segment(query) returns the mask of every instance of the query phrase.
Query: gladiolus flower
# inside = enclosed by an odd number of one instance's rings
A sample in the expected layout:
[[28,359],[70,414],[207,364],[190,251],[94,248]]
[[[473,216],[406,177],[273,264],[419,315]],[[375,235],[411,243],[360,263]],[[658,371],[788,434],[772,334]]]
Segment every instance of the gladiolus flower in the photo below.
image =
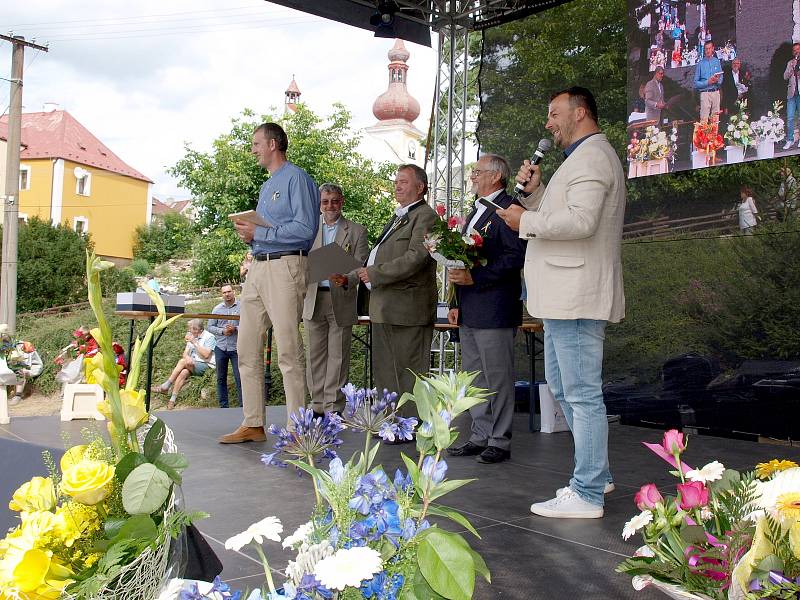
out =
[[656,505],[658,503],[663,501],[663,497],[658,490],[654,483],[643,485],[636,494],[634,500],[637,506],[640,510],[653,509]]
[[709,500],[709,494],[708,490],[704,484],[700,482],[690,482],[677,485],[677,489],[680,495],[680,508],[687,511],[707,504]]
[[670,454],[682,453],[686,449],[686,445],[683,433],[673,429],[665,432],[662,443],[662,447]]

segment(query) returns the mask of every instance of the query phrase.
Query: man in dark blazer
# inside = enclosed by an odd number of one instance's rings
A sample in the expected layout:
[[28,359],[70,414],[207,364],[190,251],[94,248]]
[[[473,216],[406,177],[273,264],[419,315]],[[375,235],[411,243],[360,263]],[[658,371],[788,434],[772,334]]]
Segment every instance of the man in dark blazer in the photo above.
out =
[[[342,412],[345,406],[345,399],[341,389],[347,382],[349,371],[351,352],[352,326],[357,323],[356,305],[358,282],[357,273],[353,272],[346,274],[332,274],[329,279],[309,284],[304,302],[303,321],[308,338],[307,383],[311,399],[311,407],[314,413]],[[361,225],[345,218],[342,214],[344,199],[341,187],[332,183],[326,183],[320,186],[320,204],[322,216],[312,250],[331,243],[336,243],[361,264],[367,259],[369,249],[366,229]]]
[[[464,232],[477,231],[483,238],[481,256],[487,260],[486,265],[477,265],[470,269],[452,269],[448,271],[448,281],[456,286],[456,298],[448,314],[449,323],[459,325],[463,371],[479,371],[473,385],[493,392],[488,401],[470,408],[472,423],[469,441],[448,451],[451,456],[465,456],[478,455],[478,462],[490,464],[509,459],[515,396],[514,347],[515,333],[522,320],[521,281],[526,245],[493,210],[476,201],[475,206],[467,217]],[[505,208],[516,202],[505,190],[511,174],[508,162],[500,155],[486,154],[480,158],[471,174],[472,192]]]
[[[380,393],[385,388],[400,395],[413,390],[416,374],[427,374],[430,367],[430,353],[437,302],[436,265],[423,244],[425,234],[429,232],[438,218],[435,212],[424,200],[427,189],[427,176],[424,170],[413,164],[399,166],[394,184],[396,201],[399,205],[392,220],[387,224],[370,254],[365,267],[358,271],[360,280],[370,289],[369,314],[372,325],[372,361],[376,386]],[[414,413],[414,403],[406,403],[403,408],[407,417]]]

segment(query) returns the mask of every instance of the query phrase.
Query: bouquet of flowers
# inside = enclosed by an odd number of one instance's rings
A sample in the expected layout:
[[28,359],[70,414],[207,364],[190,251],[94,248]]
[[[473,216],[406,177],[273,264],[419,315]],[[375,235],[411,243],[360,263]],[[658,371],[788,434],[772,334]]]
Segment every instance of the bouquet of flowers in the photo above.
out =
[[652,160],[656,160],[673,157],[677,149],[677,130],[674,126],[669,135],[657,127],[651,125],[646,128],[644,137],[639,138],[638,132],[634,132],[630,143],[628,146],[628,154],[629,160],[641,161]]
[[485,265],[487,261],[479,255],[483,242],[482,236],[475,230],[471,229],[465,234],[460,233],[465,221],[461,216],[452,216],[446,220],[446,207],[442,204],[437,204],[436,211],[440,218],[430,232],[426,234],[423,243],[433,258],[439,263],[449,268],[470,268],[478,264]]
[[780,117],[780,111],[784,105],[779,101],[774,101],[772,110],[751,125],[751,127],[757,143],[764,142],[777,142],[785,139],[785,123]]
[[[143,352],[153,335],[174,320],[166,320],[163,302],[156,293],[149,294],[160,313],[147,330],[144,343],[137,339],[132,364],[132,376],[126,389],[120,390],[109,325],[103,313],[99,276],[101,270],[114,266],[91,255],[87,258],[89,300],[99,324],[91,335],[98,342],[102,364],[94,376],[106,391],[106,399],[97,406],[109,420],[110,445],[98,434],[87,434],[87,443],[70,447],[57,465],[49,453],[44,454],[49,477],[37,476],[20,486],[13,495],[9,508],[19,513],[21,523],[0,541],[0,588],[3,598],[50,599],[61,598],[104,598],[110,596],[135,600],[151,599],[164,574],[170,535],[174,535],[195,516],[175,510],[173,486],[181,483],[181,473],[188,465],[183,456],[174,451],[170,433],[162,421],[151,417],[145,410],[143,391],[134,389],[140,372]],[[146,569],[148,557],[155,557],[155,564]],[[125,568],[133,563],[142,568],[131,571]]]
[[723,138],[718,132],[719,124],[718,119],[716,116],[708,120],[704,120],[694,123],[693,144],[695,148],[705,154],[707,164],[714,163],[717,151],[725,146]]
[[29,342],[21,341],[14,338],[10,335],[8,325],[4,323],[0,325],[0,356],[5,362],[8,369],[15,373],[17,373],[28,366],[25,357],[25,353],[29,353],[35,350],[34,346]]
[[[278,436],[274,452],[263,457],[264,464],[282,466],[292,465],[310,475],[317,503],[309,521],[281,541],[284,548],[296,553],[286,568],[286,582],[277,590],[262,545],[265,539],[280,542],[284,526],[272,515],[225,541],[226,548],[237,550],[252,542],[264,565],[267,586],[258,597],[271,600],[366,599],[384,600],[409,599],[467,599],[473,596],[476,573],[490,582],[490,574],[483,560],[460,534],[449,532],[428,521],[432,517],[447,518],[477,536],[476,530],[462,514],[438,503],[443,496],[472,480],[447,480],[447,463],[441,458],[444,451],[459,435],[449,424],[459,414],[486,399],[488,392],[470,386],[477,372],[418,378],[413,394],[405,394],[398,401],[396,394],[356,388],[351,384],[342,389],[348,401],[342,417],[329,413],[320,418],[302,408],[292,416],[294,432],[272,426],[269,433]],[[375,435],[387,440],[412,439],[416,435],[417,459],[401,454],[405,467],[391,476],[380,466],[373,465],[379,446],[372,441]],[[364,434],[364,450],[344,463],[336,454],[342,428]],[[397,416],[397,408],[406,402],[415,402],[423,424],[415,430],[417,419]],[[317,463],[327,456],[332,458],[326,470]],[[213,596],[189,595],[193,599]]]
[[688,47],[683,49],[683,60],[686,65],[693,65],[697,63],[699,57],[697,49],[695,47],[689,48]]
[[753,145],[754,139],[753,131],[749,122],[749,117],[746,112],[747,100],[742,100],[736,103],[739,109],[737,114],[731,116],[723,139],[731,145],[747,147]]
[[739,598],[795,597],[800,590],[797,579],[800,573],[800,468],[793,462],[775,460],[757,465],[755,472],[740,473],[714,461],[696,470],[681,460],[688,444],[684,435],[676,430],[666,431],[660,444],[644,444],[674,468],[673,474],[680,479],[674,496],[663,496],[654,484],[645,484],[633,498],[641,512],[625,524],[622,535],[625,540],[640,532],[645,543],[635,554],[617,567],[617,571],[632,575],[634,588],[640,589],[651,584],[683,593],[682,597],[709,598],[720,600]]

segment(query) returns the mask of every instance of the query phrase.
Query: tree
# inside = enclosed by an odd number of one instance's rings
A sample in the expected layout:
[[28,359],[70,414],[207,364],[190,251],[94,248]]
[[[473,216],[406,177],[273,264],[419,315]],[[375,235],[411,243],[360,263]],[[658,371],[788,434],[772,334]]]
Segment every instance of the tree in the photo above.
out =
[[359,138],[350,128],[351,115],[341,104],[335,104],[331,115],[325,121],[303,106],[298,106],[297,112],[279,119],[247,110],[232,120],[232,130],[214,139],[211,152],[203,153],[186,146],[186,155],[170,170],[193,195],[198,213],[197,226],[202,236],[195,248],[195,275],[200,283],[211,285],[238,279],[238,265],[247,249],[237,238],[227,214],[255,208],[260,187],[269,175],[258,164],[250,149],[253,130],[261,123],[267,121],[280,122],[289,137],[288,159],[306,170],[318,184],[329,182],[337,183],[343,188],[346,200],[343,212],[348,217],[367,227],[371,240],[375,239],[392,212],[390,176],[394,173],[394,166],[388,164],[378,165],[360,155],[356,150]]
[[149,224],[137,227],[134,236],[133,253],[136,258],[143,258],[151,264],[156,264],[174,257],[182,257],[190,255],[195,236],[191,221],[183,215],[176,213],[166,213],[162,219]]

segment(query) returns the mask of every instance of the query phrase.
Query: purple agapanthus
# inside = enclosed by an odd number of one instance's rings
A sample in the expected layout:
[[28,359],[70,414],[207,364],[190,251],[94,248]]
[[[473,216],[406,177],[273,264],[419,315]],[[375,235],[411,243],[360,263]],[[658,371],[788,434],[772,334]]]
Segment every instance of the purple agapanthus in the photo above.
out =
[[[399,432],[394,426],[398,418],[396,414],[397,409],[396,405],[397,393],[386,390],[379,396],[376,389],[358,389],[351,383],[341,389],[346,399],[346,404],[343,415],[345,425],[354,431],[366,432],[372,435],[390,435],[398,436]],[[403,435],[408,428],[407,422],[403,427]]]
[[293,430],[272,425],[267,429],[269,433],[278,437],[273,447],[275,452],[262,455],[261,460],[264,464],[285,467],[286,463],[278,458],[279,455],[286,455],[309,462],[318,456],[329,459],[337,458],[335,449],[344,442],[337,436],[344,428],[341,418],[336,413],[327,413],[321,417],[315,417],[312,410],[300,407],[297,412],[290,415],[290,419],[293,425]]

